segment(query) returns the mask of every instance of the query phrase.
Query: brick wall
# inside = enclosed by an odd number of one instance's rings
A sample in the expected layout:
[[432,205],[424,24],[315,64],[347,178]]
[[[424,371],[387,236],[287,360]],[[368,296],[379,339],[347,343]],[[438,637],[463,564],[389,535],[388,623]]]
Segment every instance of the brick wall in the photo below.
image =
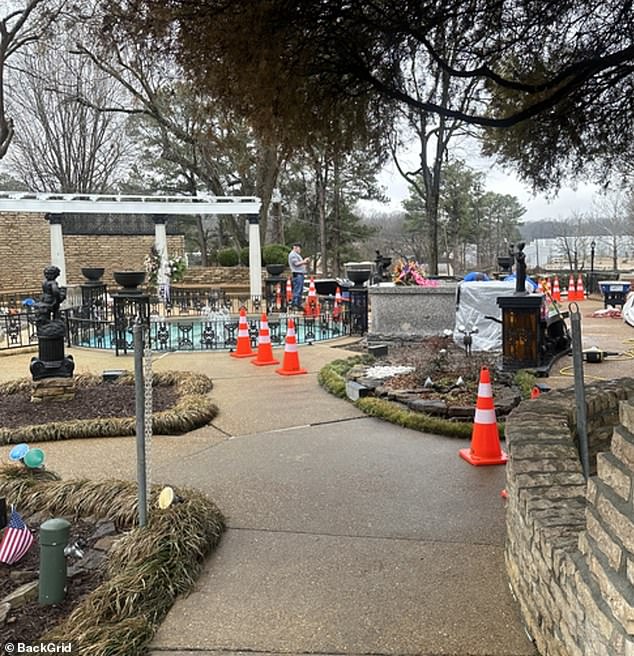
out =
[[[85,280],[81,273],[81,267],[105,267],[103,280],[109,286],[115,284],[111,274],[115,271],[144,271],[144,260],[154,243],[154,237],[150,235],[64,235],[64,244],[68,285],[79,283]],[[182,236],[167,235],[168,254],[173,255],[182,255],[184,251],[184,240]]]
[[42,279],[44,267],[50,263],[50,250],[49,225],[42,214],[34,214],[0,213],[0,291],[39,288]]
[[[549,393],[531,401],[524,402],[508,417],[505,430],[510,459],[507,468],[507,489],[508,493],[506,563],[513,591],[518,599],[527,627],[542,656],[634,656],[634,404],[634,379],[624,379],[586,388],[590,450],[596,452],[598,443],[607,447],[609,451],[597,454],[595,472],[586,484],[573,436],[576,426],[573,390]],[[612,435],[610,443],[605,442],[606,427]]]
[[202,267],[198,266],[189,268],[186,273],[183,281],[183,285],[207,285],[211,287],[220,286],[228,284],[239,285],[249,285],[249,267],[245,266],[226,267],[218,266]]
[[[5,213],[0,215],[0,291],[38,288],[41,282],[43,269],[50,263],[50,237],[49,224],[42,214],[31,214]],[[143,262],[154,241],[153,235],[75,235],[65,234],[64,245],[68,285],[79,284],[86,279],[81,275],[81,267],[100,266],[105,268],[104,281],[113,285],[112,272],[119,270],[143,270]],[[167,235],[169,254],[182,254],[184,250],[184,238],[180,235]]]

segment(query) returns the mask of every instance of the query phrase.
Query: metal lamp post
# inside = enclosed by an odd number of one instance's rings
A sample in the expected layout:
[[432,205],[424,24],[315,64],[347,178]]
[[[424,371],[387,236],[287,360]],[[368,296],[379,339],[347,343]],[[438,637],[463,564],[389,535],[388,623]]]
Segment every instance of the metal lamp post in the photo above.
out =
[[282,244],[284,241],[284,231],[281,214],[281,206],[282,196],[277,186],[273,191],[271,197],[273,224],[272,230],[274,242]]
[[589,287],[588,292],[589,294],[593,292],[594,284],[594,264],[596,243],[594,239],[591,242],[590,247],[591,251],[590,256],[590,274]]

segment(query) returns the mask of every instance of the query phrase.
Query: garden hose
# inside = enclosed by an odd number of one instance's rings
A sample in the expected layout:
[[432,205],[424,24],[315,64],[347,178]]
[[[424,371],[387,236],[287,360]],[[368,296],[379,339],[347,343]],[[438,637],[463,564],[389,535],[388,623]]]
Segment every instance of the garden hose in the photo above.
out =
[[[561,368],[558,374],[564,377],[574,377],[573,369],[572,365]],[[609,380],[602,377],[591,375],[589,375],[584,372],[584,380],[587,379],[598,381],[604,381]]]

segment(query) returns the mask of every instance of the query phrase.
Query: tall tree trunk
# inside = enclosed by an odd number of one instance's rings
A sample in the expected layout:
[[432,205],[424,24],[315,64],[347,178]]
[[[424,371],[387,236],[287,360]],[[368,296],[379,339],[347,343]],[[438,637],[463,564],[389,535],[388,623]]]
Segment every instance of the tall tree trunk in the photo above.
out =
[[328,269],[328,254],[326,234],[326,180],[327,176],[322,162],[316,161],[316,174],[315,178],[316,186],[316,193],[319,227],[319,241],[322,271],[325,276]]
[[209,265],[208,259],[208,250],[207,235],[204,228],[203,221],[203,217],[200,215],[196,215],[195,219],[196,221],[197,241],[199,245],[201,254],[201,266],[206,267]]
[[[335,275],[339,274],[341,270],[341,234],[342,228],[341,205],[341,176],[339,154],[334,158],[333,167],[333,226],[332,249],[333,253],[332,262],[332,270]],[[324,274],[328,273],[324,270]]]
[[279,228],[274,225],[271,231],[268,224],[269,212],[273,191],[276,185],[279,172],[283,157],[280,153],[278,144],[266,141],[259,144],[257,152],[257,175],[255,193],[261,199],[262,203],[260,211],[260,238],[262,245],[266,243],[267,233],[270,232],[271,238],[278,243],[282,243],[282,241],[277,242],[277,239],[280,235]]
[[618,272],[618,240],[616,236],[612,236],[612,248],[613,270]]

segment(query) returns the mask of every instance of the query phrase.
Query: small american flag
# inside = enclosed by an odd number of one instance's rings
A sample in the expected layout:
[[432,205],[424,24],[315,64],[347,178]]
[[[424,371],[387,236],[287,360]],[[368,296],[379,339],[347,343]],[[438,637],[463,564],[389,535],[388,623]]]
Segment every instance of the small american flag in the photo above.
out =
[[12,511],[7,525],[0,541],[0,561],[10,565],[15,563],[21,559],[28,551],[34,541],[33,536],[21,517],[16,511]]

